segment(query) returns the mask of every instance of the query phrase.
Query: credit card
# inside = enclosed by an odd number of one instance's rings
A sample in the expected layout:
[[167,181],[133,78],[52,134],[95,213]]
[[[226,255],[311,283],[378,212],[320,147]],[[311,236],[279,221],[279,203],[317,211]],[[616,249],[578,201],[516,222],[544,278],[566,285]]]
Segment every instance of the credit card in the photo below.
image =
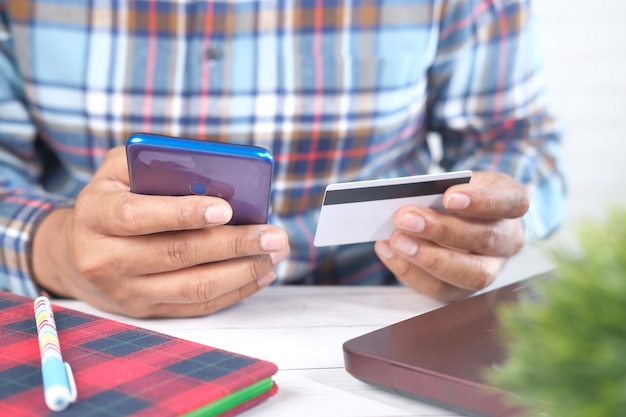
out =
[[394,178],[353,182],[336,183],[327,185],[313,244],[318,247],[368,242],[388,239],[394,230],[393,217],[397,210],[408,205],[424,206],[443,211],[442,195],[451,186],[470,182],[471,170]]

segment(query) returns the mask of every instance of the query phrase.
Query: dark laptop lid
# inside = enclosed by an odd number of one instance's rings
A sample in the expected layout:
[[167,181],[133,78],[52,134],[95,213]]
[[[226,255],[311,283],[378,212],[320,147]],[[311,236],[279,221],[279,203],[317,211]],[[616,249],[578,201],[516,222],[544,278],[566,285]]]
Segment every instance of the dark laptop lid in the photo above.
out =
[[495,312],[498,305],[504,302],[517,302],[521,293],[534,294],[529,284],[538,279],[543,279],[548,275],[542,275],[450,304],[430,312],[349,340],[343,346],[346,370],[358,379],[446,408],[474,416],[507,417],[517,415],[521,409],[513,407],[507,399],[510,394],[489,386],[485,382],[484,372],[486,368],[495,367],[502,363],[505,353],[502,343],[502,334]]

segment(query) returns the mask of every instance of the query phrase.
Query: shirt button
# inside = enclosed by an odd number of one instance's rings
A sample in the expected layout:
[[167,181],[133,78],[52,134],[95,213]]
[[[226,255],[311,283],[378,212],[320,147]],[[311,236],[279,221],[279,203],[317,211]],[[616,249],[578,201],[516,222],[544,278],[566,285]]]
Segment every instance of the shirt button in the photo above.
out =
[[205,54],[206,59],[211,63],[215,63],[220,60],[221,60],[223,56],[223,52],[219,47],[215,46],[211,46],[206,49]]

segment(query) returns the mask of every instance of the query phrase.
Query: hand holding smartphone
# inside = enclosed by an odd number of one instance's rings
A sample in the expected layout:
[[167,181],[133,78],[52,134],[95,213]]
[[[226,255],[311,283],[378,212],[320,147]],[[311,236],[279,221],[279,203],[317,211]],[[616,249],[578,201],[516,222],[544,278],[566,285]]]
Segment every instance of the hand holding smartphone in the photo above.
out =
[[262,224],[267,222],[270,200],[271,184],[274,164],[272,154],[267,150],[260,147],[189,139],[142,133],[136,133],[129,137],[126,143],[126,148],[131,192],[142,194],[175,196],[192,195],[206,195],[222,198],[230,203],[233,211],[233,217],[229,224]]

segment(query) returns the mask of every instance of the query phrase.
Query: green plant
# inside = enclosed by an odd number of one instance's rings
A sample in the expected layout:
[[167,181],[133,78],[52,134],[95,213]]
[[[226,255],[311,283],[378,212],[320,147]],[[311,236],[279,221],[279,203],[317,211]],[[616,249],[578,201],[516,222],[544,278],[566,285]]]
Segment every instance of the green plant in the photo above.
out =
[[488,377],[497,385],[516,394],[530,416],[571,417],[611,417],[626,416],[626,210],[614,209],[608,213],[604,221],[582,223],[578,232],[581,253],[560,249],[551,250],[557,265],[554,278],[535,286],[542,299],[540,304],[525,298],[518,306],[507,305],[498,311],[498,316],[507,336],[508,357],[500,370],[489,373]]

